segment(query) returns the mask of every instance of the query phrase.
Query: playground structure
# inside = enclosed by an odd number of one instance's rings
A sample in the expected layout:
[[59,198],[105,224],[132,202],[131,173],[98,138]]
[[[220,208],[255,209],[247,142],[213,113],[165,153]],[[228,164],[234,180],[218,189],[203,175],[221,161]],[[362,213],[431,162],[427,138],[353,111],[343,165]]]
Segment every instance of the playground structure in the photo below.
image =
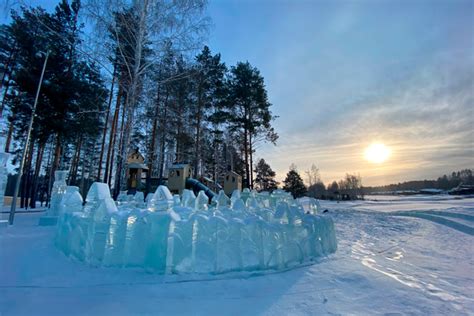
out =
[[242,176],[231,170],[229,170],[225,175],[223,188],[225,193],[228,195],[232,194],[233,191],[237,190],[241,191],[242,189]]
[[138,189],[142,186],[142,179],[144,173],[148,172],[148,167],[144,163],[144,158],[137,148],[136,150],[131,153],[128,157],[127,162],[127,186],[129,193],[134,194],[136,193]]
[[[194,171],[189,163],[176,163],[168,167],[168,173],[167,178],[159,179],[152,179],[155,183],[158,182],[158,185],[165,183],[172,194],[182,194],[185,189],[192,190],[197,195],[199,191],[204,190],[210,201],[222,188],[227,195],[231,195],[234,190],[242,190],[242,177],[238,174],[230,170],[220,177],[223,179],[221,183],[207,177],[194,175]],[[148,168],[144,162],[145,160],[142,154],[136,149],[127,157],[127,193],[133,195],[139,191],[144,187],[143,180],[148,172]]]
[[193,170],[189,164],[174,164],[169,169],[167,185],[172,194],[182,194],[183,190],[186,189],[192,190],[197,195],[199,191],[203,190],[210,200],[217,195],[216,191],[224,190],[225,194],[230,195],[236,190],[242,190],[242,177],[233,171],[227,171],[223,178],[224,180],[222,185],[211,179],[206,177],[199,177],[199,180],[192,177],[193,175]]

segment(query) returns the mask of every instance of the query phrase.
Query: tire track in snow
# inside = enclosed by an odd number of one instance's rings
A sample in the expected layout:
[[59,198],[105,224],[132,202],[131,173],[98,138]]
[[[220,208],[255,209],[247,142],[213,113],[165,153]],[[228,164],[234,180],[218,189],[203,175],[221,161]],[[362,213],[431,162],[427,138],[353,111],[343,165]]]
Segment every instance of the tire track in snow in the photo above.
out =
[[453,213],[447,213],[450,215],[446,215],[447,212],[430,213],[435,211],[423,212],[419,212],[415,211],[413,212],[393,212],[388,215],[394,216],[415,217],[428,220],[451,228],[461,232],[474,236],[474,227],[468,226],[452,220],[446,218],[443,216],[448,216],[455,217],[467,220],[474,220],[474,217],[465,214]]

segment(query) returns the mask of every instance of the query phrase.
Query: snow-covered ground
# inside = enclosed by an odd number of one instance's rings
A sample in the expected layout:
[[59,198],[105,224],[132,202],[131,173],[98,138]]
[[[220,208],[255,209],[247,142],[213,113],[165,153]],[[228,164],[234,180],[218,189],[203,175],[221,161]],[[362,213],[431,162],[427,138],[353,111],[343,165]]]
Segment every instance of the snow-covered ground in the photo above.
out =
[[372,197],[379,201],[336,202],[323,202],[322,206],[335,221],[338,241],[338,252],[313,265],[279,273],[241,277],[227,276],[216,279],[212,277],[192,281],[176,276],[152,275],[140,270],[124,270],[89,267],[66,257],[53,246],[54,228],[37,226],[39,214],[18,214],[14,227],[0,228],[0,315],[125,315],[129,314],[168,315],[190,314],[195,315],[318,315],[322,314],[363,315],[474,315],[474,198],[457,199],[446,196]]

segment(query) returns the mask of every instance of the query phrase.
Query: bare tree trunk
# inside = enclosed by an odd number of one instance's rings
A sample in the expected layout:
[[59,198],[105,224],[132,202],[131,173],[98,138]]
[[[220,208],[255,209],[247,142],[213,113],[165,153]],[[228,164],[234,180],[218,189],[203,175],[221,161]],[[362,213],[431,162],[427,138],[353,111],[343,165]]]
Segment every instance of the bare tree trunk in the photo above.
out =
[[[113,96],[114,87],[116,74],[116,65],[114,62],[114,67],[111,86],[110,91],[108,105],[105,122],[103,130],[102,138],[101,147],[98,165],[97,181],[100,181],[101,178],[102,164],[104,153],[106,136],[107,132],[110,113]],[[110,143],[109,141],[109,145],[110,147]]]
[[9,125],[9,127],[6,140],[5,147],[5,152],[9,153],[10,151],[10,147],[12,139],[13,131],[13,122],[11,121]]
[[61,146],[61,135],[57,133],[56,138],[56,142],[55,146],[53,162],[50,169],[50,174],[48,188],[48,204],[49,202],[49,197],[51,197],[51,193],[53,181],[52,181],[54,174],[54,172],[58,169],[60,161],[62,149]]
[[28,200],[30,191],[30,183],[31,179],[30,174],[33,157],[34,148],[35,142],[31,141],[29,145],[29,147],[26,153],[25,163],[24,170],[23,174],[24,180],[22,184],[23,188],[21,194],[21,208],[27,208],[28,204]]
[[[84,183],[85,181],[85,158],[84,156],[81,160],[81,177],[80,186],[80,190],[83,196],[86,196],[86,192]],[[85,154],[85,151],[84,152]]]
[[68,181],[70,185],[75,185],[77,177],[77,173],[79,165],[80,159],[81,150],[83,139],[82,135],[78,140],[76,146],[75,151],[72,162]]
[[244,133],[244,155],[245,163],[246,181],[246,187],[249,188],[250,186],[250,174],[249,165],[248,142],[248,132],[245,128]]
[[182,141],[182,108],[181,104],[178,104],[178,108],[177,113],[178,117],[177,118],[176,141],[176,162],[180,163],[185,161],[184,160],[184,151]]
[[6,83],[6,84],[2,100],[0,108],[0,117],[3,117],[3,113],[6,101],[8,100],[8,91],[10,86],[11,80],[8,80]]
[[126,118],[125,114],[127,109],[126,106],[127,102],[125,102],[122,112],[120,132],[119,147],[117,161],[117,166],[115,172],[115,182],[114,189],[113,193],[114,197],[118,195],[119,192],[121,187],[121,183],[123,160],[125,144],[125,118]]
[[164,132],[162,135],[160,147],[160,155],[159,164],[160,162],[159,171],[159,184],[161,184],[163,180],[164,167],[165,149],[166,145],[165,147],[166,141]]
[[151,190],[151,177],[153,170],[153,166],[155,159],[155,151],[156,135],[158,120],[157,114],[155,112],[155,116],[153,120],[152,134],[150,142],[149,154],[148,165],[148,169],[146,181],[146,193],[149,193]]
[[59,168],[60,160],[62,152],[61,138],[61,134],[57,134],[56,141],[54,158],[53,163],[53,170],[55,171]]
[[253,146],[252,141],[253,143],[252,137],[252,133],[249,133],[249,145],[250,169],[250,178],[249,185],[250,189],[253,189]]
[[130,145],[131,127],[133,125],[135,109],[137,105],[140,86],[143,68],[143,50],[146,44],[147,39],[146,36],[146,22],[149,4],[149,0],[143,0],[139,2],[135,2],[135,10],[139,10],[138,32],[136,34],[136,38],[134,50],[133,67],[130,72],[130,82],[125,104],[124,109],[124,113],[127,112],[127,124],[125,130],[122,129],[123,133],[120,140],[121,147],[119,152],[116,175],[115,195],[118,195],[119,190],[121,189],[123,177],[125,176],[125,167],[127,156],[127,151]]
[[116,132],[120,110],[123,91],[121,85],[119,84],[114,114],[114,116],[109,137],[109,144],[106,161],[106,166],[104,176],[104,182],[110,184],[113,162],[114,150],[115,146]]
[[244,152],[246,180],[246,188],[250,188],[250,178],[249,157],[249,132],[248,123],[249,115],[248,106],[244,106],[244,121],[245,119],[244,126]]
[[201,126],[202,104],[202,89],[201,84],[198,89],[198,99],[197,103],[196,120],[196,129],[195,150],[195,158],[194,171],[197,176],[199,165],[200,167],[201,155],[200,143],[201,131]]
[[48,185],[46,189],[46,197],[45,206],[48,207],[49,205],[49,192],[47,188],[49,188],[51,184],[51,180],[52,160],[53,144],[52,140],[50,143],[48,156],[47,163],[47,168],[49,168],[48,173],[49,171],[48,180]]
[[36,199],[38,188],[39,182],[38,180],[41,169],[43,158],[45,147],[45,143],[39,143],[38,146],[36,160],[34,174],[32,182],[32,188],[30,198],[30,207],[35,209],[36,205]]
[[168,93],[167,93],[165,98],[165,102],[163,104],[164,109],[163,110],[163,114],[161,122],[161,136],[160,151],[160,155],[159,164],[160,162],[159,171],[159,184],[161,184],[163,180],[164,166],[165,151],[166,145],[166,131],[167,113]]
[[[107,182],[109,185],[110,188],[112,184],[112,178],[114,162],[115,153],[115,149],[113,152],[113,155],[111,157],[110,166],[110,170],[109,175],[107,181]],[[114,136],[114,144],[115,142],[116,136]]]

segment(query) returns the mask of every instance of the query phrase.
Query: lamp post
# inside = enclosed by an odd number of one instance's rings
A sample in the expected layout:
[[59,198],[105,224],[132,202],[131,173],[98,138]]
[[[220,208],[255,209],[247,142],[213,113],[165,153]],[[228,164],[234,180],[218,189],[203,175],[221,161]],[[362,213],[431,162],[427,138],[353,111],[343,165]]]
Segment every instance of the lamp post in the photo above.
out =
[[19,171],[16,178],[14,193],[11,206],[9,217],[9,225],[13,225],[14,218],[15,214],[17,199],[22,175],[25,162],[27,149],[30,141],[33,124],[40,92],[44,75],[45,70],[46,68],[49,55],[49,51],[47,51],[40,78],[31,115],[26,139],[22,153],[22,157],[20,162]]

